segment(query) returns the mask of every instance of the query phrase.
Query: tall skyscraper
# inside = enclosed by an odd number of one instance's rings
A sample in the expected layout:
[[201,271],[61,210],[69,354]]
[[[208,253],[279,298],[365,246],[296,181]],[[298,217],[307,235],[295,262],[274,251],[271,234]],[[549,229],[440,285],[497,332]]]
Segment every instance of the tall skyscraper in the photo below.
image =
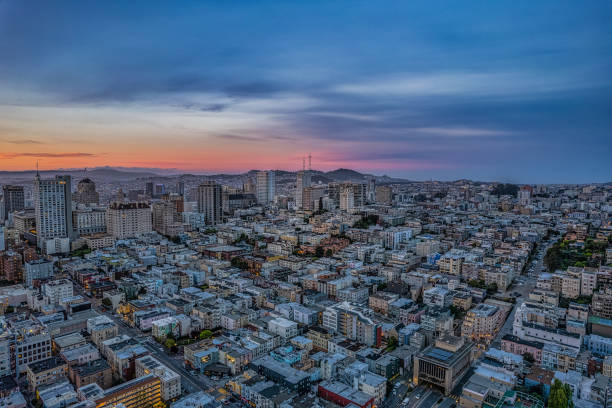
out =
[[153,196],[154,198],[158,198],[164,195],[165,193],[165,185],[163,184],[155,184],[154,188],[154,192]]
[[351,184],[345,184],[340,187],[339,204],[340,210],[348,211],[352,210],[355,206],[355,196],[354,191]]
[[222,186],[212,181],[206,181],[198,186],[197,194],[198,212],[204,214],[206,225],[214,225],[222,223]]
[[303,199],[304,189],[305,189],[311,186],[311,172],[308,170],[298,171],[297,176],[296,183],[295,204],[296,208],[301,209],[309,204],[305,204]]
[[272,169],[268,171],[259,171],[257,174],[257,202],[260,204],[266,204],[273,201],[276,193],[276,182],[275,173]]
[[3,185],[2,190],[3,195],[4,219],[8,219],[9,213],[16,211],[20,211],[24,209],[24,190],[23,186],[7,185]]
[[40,176],[37,172],[34,182],[34,203],[36,219],[37,242],[37,246],[44,249],[48,240],[55,238],[71,238],[73,234],[72,217],[72,206],[71,177],[67,175],[63,176],[57,176],[53,179],[41,180]]
[[154,186],[153,182],[147,182],[145,188],[145,194],[150,198],[152,198],[154,195]]
[[184,196],[185,190],[185,185],[184,181],[180,180],[179,180],[177,184],[177,194],[181,196]]
[[[178,213],[175,205],[172,201],[165,201],[154,202],[152,205],[152,228],[161,234],[175,236],[174,232],[176,228]],[[169,233],[171,231],[174,233]]]
[[83,178],[77,185],[77,191],[74,195],[74,201],[83,204],[88,205],[95,204],[99,204],[99,194],[96,190],[95,184],[92,180],[88,178]]
[[251,194],[255,195],[256,193],[256,184],[253,179],[249,177],[243,184],[243,189],[246,194]]
[[393,192],[391,187],[389,186],[380,186],[376,187],[376,203],[378,204],[387,205],[391,205],[393,201]]
[[374,202],[376,199],[376,181],[374,177],[372,177],[368,179],[367,184],[367,201],[370,202]]

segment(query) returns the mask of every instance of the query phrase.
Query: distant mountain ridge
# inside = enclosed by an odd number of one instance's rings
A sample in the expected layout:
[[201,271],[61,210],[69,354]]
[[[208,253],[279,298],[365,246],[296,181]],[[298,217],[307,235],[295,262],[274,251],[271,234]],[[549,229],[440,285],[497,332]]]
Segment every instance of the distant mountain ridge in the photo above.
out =
[[[41,177],[53,177],[60,174],[70,175],[77,179],[88,177],[95,180],[108,179],[119,181],[125,181],[139,179],[156,178],[191,177],[221,178],[225,179],[240,178],[247,176],[254,177],[259,170],[252,170],[243,173],[229,174],[225,173],[213,174],[195,174],[174,169],[166,169],[134,167],[117,167],[105,166],[88,169],[66,169],[40,170]],[[312,169],[312,179],[314,183],[345,182],[364,182],[373,178],[377,183],[406,182],[408,180],[383,176],[378,176],[362,173],[352,169],[341,168],[326,172]],[[12,182],[31,182],[36,174],[36,170],[25,170],[23,171],[0,171],[0,184],[4,183],[4,179]],[[277,179],[294,178],[298,171],[275,170],[277,174]]]

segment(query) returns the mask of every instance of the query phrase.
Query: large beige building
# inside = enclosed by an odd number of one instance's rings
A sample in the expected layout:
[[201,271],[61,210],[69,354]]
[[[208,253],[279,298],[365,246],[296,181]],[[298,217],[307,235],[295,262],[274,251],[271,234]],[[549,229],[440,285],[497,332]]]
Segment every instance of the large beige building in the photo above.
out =
[[391,187],[389,186],[377,186],[375,195],[377,204],[390,205],[392,204],[393,198],[393,192]]
[[97,346],[101,348],[104,341],[117,336],[118,334],[118,327],[109,317],[102,315],[97,317],[88,319],[87,324],[87,330],[91,337],[91,341]]
[[182,223],[180,222],[182,218],[178,211],[175,203],[171,201],[160,201],[152,204],[152,228],[161,234],[165,235],[174,236],[181,232]]
[[487,344],[493,339],[498,329],[503,322],[503,312],[499,307],[486,304],[479,304],[468,311],[464,319],[461,332],[463,337],[472,339],[478,343]]
[[26,370],[28,382],[28,387],[31,393],[33,392],[43,385],[50,384],[58,381],[67,376],[67,364],[60,357],[54,356],[49,358],[28,364]]
[[134,238],[152,231],[152,220],[150,207],[147,203],[141,202],[123,203],[115,202],[109,205],[107,212],[107,229],[108,233],[118,239]]

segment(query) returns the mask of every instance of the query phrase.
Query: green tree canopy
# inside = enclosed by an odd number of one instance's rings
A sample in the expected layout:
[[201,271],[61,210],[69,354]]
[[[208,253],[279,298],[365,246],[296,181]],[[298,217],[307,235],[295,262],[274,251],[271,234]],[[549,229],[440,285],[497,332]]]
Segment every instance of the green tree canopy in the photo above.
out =
[[573,408],[572,394],[572,390],[570,386],[561,382],[559,379],[555,379],[551,387],[548,403],[548,408]]
[[200,331],[199,338],[202,339],[206,339],[211,337],[212,335],[212,331],[206,329],[201,332]]

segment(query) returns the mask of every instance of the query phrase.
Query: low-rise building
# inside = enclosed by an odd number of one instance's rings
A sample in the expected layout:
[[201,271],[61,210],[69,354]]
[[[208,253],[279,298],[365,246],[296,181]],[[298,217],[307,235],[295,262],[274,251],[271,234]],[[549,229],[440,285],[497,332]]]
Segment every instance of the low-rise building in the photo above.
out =
[[158,377],[161,382],[161,396],[164,401],[168,401],[177,398],[181,395],[181,378],[178,374],[159,362],[158,360],[150,356],[145,356],[135,360],[136,377],[140,377],[152,374]]
[[40,386],[57,382],[66,377],[68,370],[67,371],[68,366],[60,357],[51,357],[40,361],[28,364],[26,370],[28,382],[28,388],[32,393]]

